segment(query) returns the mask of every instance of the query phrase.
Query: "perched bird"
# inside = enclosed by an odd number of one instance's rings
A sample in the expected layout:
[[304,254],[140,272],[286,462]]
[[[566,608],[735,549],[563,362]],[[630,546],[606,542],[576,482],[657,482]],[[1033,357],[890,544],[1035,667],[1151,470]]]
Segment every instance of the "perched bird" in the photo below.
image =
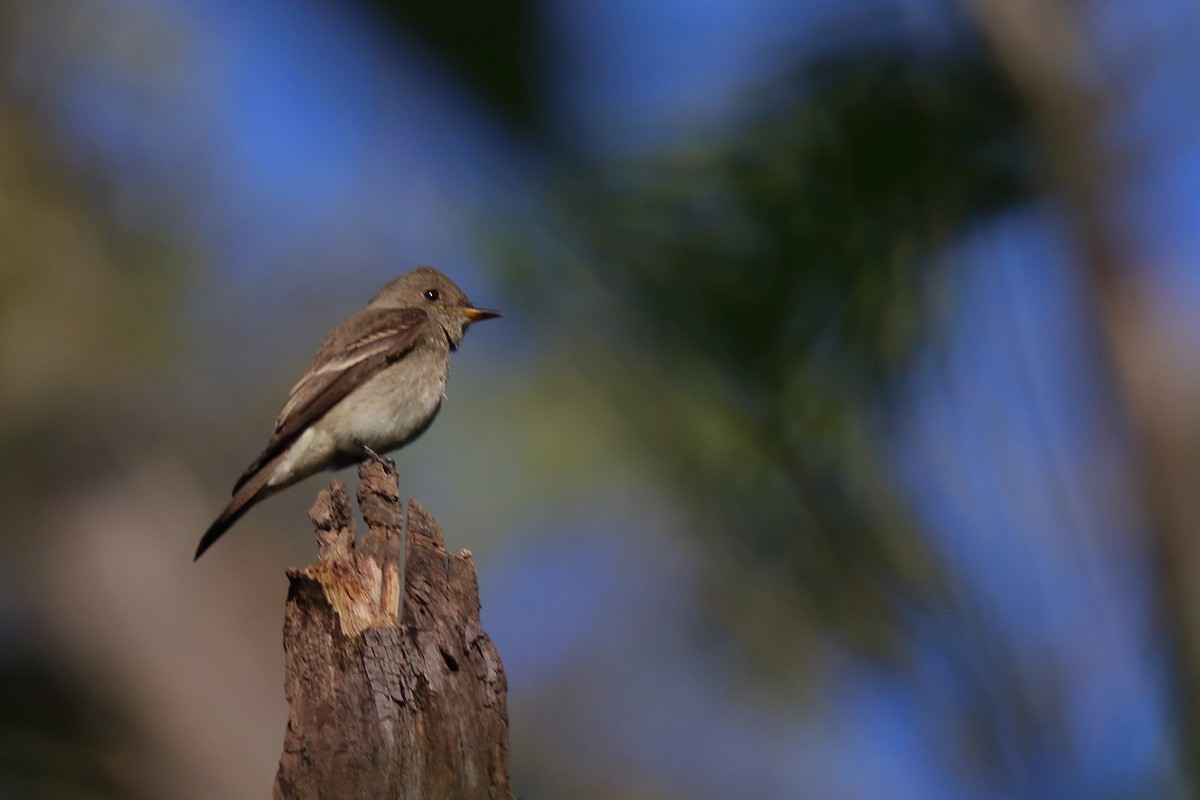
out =
[[365,309],[343,320],[325,337],[305,374],[293,388],[275,423],[273,434],[266,447],[235,484],[230,502],[201,538],[195,556],[196,560],[255,503],[323,469],[339,469],[369,457],[391,463],[379,455],[407,444],[426,430],[437,414],[444,397],[450,353],[458,348],[470,323],[499,316],[499,312],[474,307],[455,283],[433,267],[421,266],[389,282],[371,300]]

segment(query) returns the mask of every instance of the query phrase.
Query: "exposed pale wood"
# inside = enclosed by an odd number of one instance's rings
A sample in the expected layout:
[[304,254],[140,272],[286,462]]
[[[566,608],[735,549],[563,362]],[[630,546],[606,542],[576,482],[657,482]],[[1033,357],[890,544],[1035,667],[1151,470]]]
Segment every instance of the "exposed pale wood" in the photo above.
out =
[[409,500],[402,615],[395,615],[401,591],[397,557],[404,519],[395,479],[373,461],[360,468],[359,503],[370,528],[357,547],[347,489],[337,480],[319,494],[310,514],[317,531],[320,559],[303,570],[291,570],[283,639],[286,653],[286,695],[292,707],[273,795],[282,800],[309,798],[416,798],[510,800],[505,676],[497,650],[479,624],[480,605],[474,564],[470,552],[447,553],[436,521],[417,501]]

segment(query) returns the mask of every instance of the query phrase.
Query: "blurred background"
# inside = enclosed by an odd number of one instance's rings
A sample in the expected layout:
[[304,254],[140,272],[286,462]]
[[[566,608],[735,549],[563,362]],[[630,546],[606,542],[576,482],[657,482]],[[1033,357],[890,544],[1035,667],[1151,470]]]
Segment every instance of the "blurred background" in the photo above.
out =
[[429,4],[388,0],[0,0],[0,798],[256,798],[269,796],[286,723],[281,638],[286,566],[307,564],[315,552],[305,512],[325,475],[261,504],[197,565],[191,554],[326,331],[404,269],[431,262],[504,319],[473,328],[453,364],[448,398],[435,427],[397,456],[402,488],[438,516],[450,548],[471,548],[479,568],[484,621],[508,669],[513,786],[521,798],[1186,798],[1200,796],[1200,241],[1199,6],[1186,0],[1043,2],[1032,0],[743,0]]

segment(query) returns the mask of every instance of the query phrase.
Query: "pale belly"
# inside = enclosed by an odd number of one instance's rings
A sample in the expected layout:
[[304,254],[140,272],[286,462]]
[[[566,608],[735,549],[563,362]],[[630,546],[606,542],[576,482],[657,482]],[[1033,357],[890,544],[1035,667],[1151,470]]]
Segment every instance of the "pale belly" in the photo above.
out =
[[390,367],[351,393],[302,434],[289,449],[268,483],[279,488],[326,468],[339,468],[362,461],[366,456],[355,440],[362,441],[377,452],[384,453],[400,447],[420,435],[436,416],[444,396],[447,377],[447,362],[445,358],[426,357],[412,363],[407,359]]

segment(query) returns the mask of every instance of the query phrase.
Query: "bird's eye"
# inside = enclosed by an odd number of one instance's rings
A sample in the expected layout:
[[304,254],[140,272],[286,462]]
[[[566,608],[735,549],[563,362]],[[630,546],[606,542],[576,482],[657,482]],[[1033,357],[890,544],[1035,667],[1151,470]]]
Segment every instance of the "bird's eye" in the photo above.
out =
[[440,293],[435,289],[427,289],[424,293],[425,298],[430,301],[435,301],[439,299]]

